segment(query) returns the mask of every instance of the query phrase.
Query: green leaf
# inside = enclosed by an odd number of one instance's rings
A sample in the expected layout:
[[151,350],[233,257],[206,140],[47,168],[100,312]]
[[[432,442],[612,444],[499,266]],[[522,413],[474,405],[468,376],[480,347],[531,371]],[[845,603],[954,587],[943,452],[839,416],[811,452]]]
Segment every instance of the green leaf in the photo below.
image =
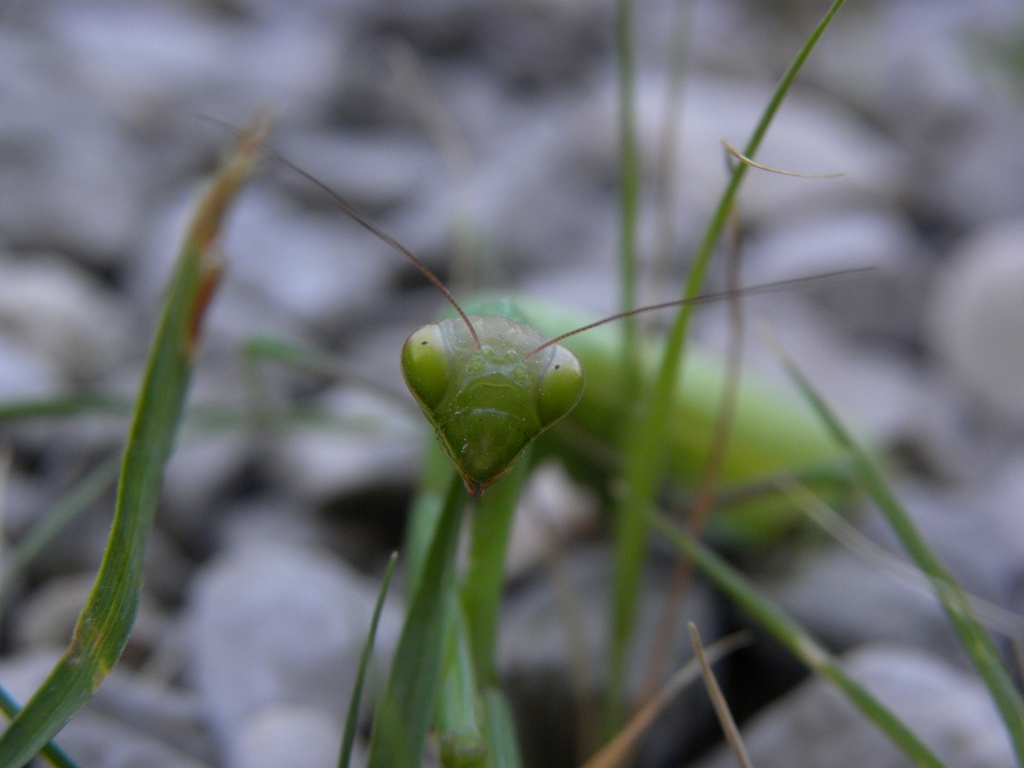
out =
[[217,285],[223,267],[215,241],[223,218],[234,197],[252,174],[260,158],[270,121],[263,119],[253,126],[201,201],[164,300],[162,316],[150,351],[122,463],[117,502],[109,540],[94,587],[78,620],[70,647],[53,671],[0,738],[0,768],[19,768],[47,743],[89,700],[123,653],[135,618],[141,587],[144,555],[165,465],[171,453],[182,412],[203,314]]
[[[57,768],[78,768],[77,763],[55,742],[51,741],[40,750],[39,754],[51,764]],[[0,708],[9,718],[13,718],[19,713],[21,708],[18,704],[3,687],[0,687]]]

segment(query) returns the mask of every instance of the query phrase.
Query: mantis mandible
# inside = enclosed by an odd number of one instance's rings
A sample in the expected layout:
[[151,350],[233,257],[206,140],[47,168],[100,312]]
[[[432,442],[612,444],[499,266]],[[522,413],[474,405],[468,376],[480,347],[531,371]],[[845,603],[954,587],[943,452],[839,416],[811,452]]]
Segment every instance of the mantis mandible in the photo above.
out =
[[401,355],[401,369],[407,386],[435,431],[440,445],[461,476],[469,493],[477,498],[509,471],[533,441],[573,410],[583,394],[586,376],[580,358],[560,343],[576,335],[633,315],[689,304],[704,304],[735,297],[772,292],[803,283],[852,275],[865,270],[846,270],[655,304],[621,312],[581,326],[550,339],[526,323],[497,314],[468,315],[441,281],[423,262],[322,181],[272,150],[267,151],[278,161],[320,189],[344,213],[406,258],[439,290],[458,315],[417,329],[405,340]]

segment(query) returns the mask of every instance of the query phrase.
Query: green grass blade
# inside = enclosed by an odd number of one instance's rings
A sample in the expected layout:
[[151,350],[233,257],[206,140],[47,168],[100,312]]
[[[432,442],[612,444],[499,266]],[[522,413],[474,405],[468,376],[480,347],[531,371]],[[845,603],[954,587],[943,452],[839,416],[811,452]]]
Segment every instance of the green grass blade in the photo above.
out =
[[944,764],[896,715],[842,669],[826,649],[770,601],[758,592],[748,580],[713,552],[688,535],[663,516],[651,512],[645,520],[669,541],[686,557],[692,560],[712,582],[766,629],[804,664],[836,685],[850,701],[881,729],[916,765],[925,768],[941,768]]
[[[644,413],[638,415],[625,437],[625,464],[623,472],[627,491],[617,511],[615,519],[615,551],[608,703],[606,727],[610,735],[621,719],[626,675],[626,660],[634,623],[646,535],[645,518],[651,508],[661,469],[668,421],[684,352],[684,343],[693,305],[681,307],[666,340],[662,362]],[[706,272],[747,170],[746,163],[738,163],[732,173],[699,248],[682,297],[689,298],[699,293]],[[835,0],[808,38],[781,79],[744,149],[744,155],[749,158],[755,155],[773,119],[803,64],[845,0]]]
[[1024,701],[988,633],[975,617],[968,597],[935,555],[883,478],[870,456],[858,445],[791,360],[783,356],[783,363],[789,375],[820,416],[840,445],[850,454],[855,475],[883,513],[918,569],[927,576],[949,620],[978,673],[988,688],[1008,730],[1019,765],[1024,765]]
[[[57,768],[78,768],[77,763],[59,746],[55,742],[51,741],[40,750],[39,754],[51,764]],[[0,708],[7,717],[12,719],[19,713],[21,708],[5,689],[0,685]]]
[[214,242],[222,220],[231,201],[256,167],[268,126],[264,124],[246,136],[230,163],[223,169],[199,206],[164,302],[161,319],[149,356],[122,464],[117,501],[110,537],[94,587],[77,623],[72,643],[51,674],[0,738],[0,768],[17,768],[23,765],[53,737],[89,699],[122,654],[134,621],[140,592],[145,549],[165,464],[171,453],[187,389],[202,317],[223,268]]
[[[618,54],[618,101],[620,170],[619,191],[620,226],[619,263],[620,279],[620,311],[628,311],[636,307],[637,239],[637,226],[641,181],[636,139],[634,85],[633,0],[618,0],[616,30]],[[626,317],[621,320],[621,348],[620,361],[626,376],[625,402],[633,402],[640,386],[635,317]]]
[[377,631],[385,600],[397,561],[399,555],[395,551],[389,559],[373,614],[365,645],[361,655],[356,678],[349,704],[339,758],[339,768],[348,768],[356,735],[363,688],[370,664]]
[[419,765],[440,685],[446,636],[455,604],[455,560],[463,510],[467,498],[462,479],[453,471],[448,490],[406,619],[382,698],[377,709],[371,740],[368,768],[409,768]]

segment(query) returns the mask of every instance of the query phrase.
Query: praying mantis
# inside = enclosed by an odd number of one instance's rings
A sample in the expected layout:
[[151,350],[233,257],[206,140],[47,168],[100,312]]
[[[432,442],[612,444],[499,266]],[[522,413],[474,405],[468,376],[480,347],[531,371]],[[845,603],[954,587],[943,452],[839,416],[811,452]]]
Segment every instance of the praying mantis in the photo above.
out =
[[[591,322],[578,322],[529,300],[505,299],[464,307],[419,259],[323,183],[285,159],[280,160],[325,192],[342,211],[389,245],[420,270],[448,301],[455,315],[412,331],[401,349],[401,369],[408,388],[436,433],[440,450],[426,460],[423,486],[411,514],[404,551],[410,608],[373,726],[369,766],[373,768],[419,764],[423,742],[433,725],[444,765],[486,765],[492,753],[514,754],[512,714],[500,688],[496,657],[498,617],[504,580],[503,568],[517,496],[529,462],[521,458],[574,413],[581,414],[575,426],[606,435],[621,424],[623,382],[617,334],[607,334],[613,322],[643,312],[740,296],[737,290],[630,310]],[[756,388],[740,388],[737,415],[740,448],[723,464],[722,479],[739,482],[774,472],[810,468],[836,461],[838,451],[815,420]],[[715,430],[714,413],[723,373],[705,364],[695,365],[691,353],[675,414],[690,424],[671,425],[673,463],[702,465],[689,471],[698,478]],[[472,521],[467,568],[460,576],[455,562],[464,506],[458,479],[472,497],[483,497]],[[751,287],[746,293],[770,292],[794,284],[790,281]],[[456,473],[453,478],[435,458],[439,451]],[[693,384],[703,390],[704,402],[691,397]],[[640,364],[652,363],[647,350],[639,351]]]
[[[528,298],[485,300],[466,310],[423,262],[325,183],[273,151],[273,158],[317,187],[345,214],[394,249],[420,271],[448,302],[455,316],[423,326],[409,335],[401,351],[401,370],[407,386],[436,434],[439,446],[460,475],[469,494],[478,497],[508,473],[531,444],[568,415],[580,410],[580,423],[603,441],[612,438],[617,392],[622,389],[622,372],[614,370],[619,359],[616,336],[606,326],[626,317],[688,304],[706,304],[736,297],[783,290],[804,282],[836,279],[859,273],[859,269],[767,284],[642,307],[593,321]],[[722,477],[728,482],[749,481],[782,470],[820,469],[836,459],[832,443],[814,420],[791,403],[751,386],[741,387],[736,445]],[[687,370],[687,389],[680,392],[680,412],[696,434],[686,435],[686,429],[672,430],[676,438],[670,463],[692,479],[699,470],[680,467],[707,450],[715,392],[722,384],[722,372],[708,359],[697,359]]]

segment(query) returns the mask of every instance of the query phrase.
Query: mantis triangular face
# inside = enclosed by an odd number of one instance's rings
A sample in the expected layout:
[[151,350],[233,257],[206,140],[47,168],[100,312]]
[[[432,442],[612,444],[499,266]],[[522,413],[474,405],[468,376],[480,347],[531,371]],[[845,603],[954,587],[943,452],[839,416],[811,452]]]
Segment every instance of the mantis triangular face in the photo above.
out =
[[562,346],[554,345],[532,354],[548,340],[535,329],[505,317],[489,315],[469,318],[479,340],[479,347],[462,318],[454,318],[420,328],[407,339],[402,351],[402,368],[406,383],[435,429],[441,445],[462,476],[471,495],[478,496],[510,470],[526,448],[540,434],[573,410],[583,392],[585,377],[578,358]]

